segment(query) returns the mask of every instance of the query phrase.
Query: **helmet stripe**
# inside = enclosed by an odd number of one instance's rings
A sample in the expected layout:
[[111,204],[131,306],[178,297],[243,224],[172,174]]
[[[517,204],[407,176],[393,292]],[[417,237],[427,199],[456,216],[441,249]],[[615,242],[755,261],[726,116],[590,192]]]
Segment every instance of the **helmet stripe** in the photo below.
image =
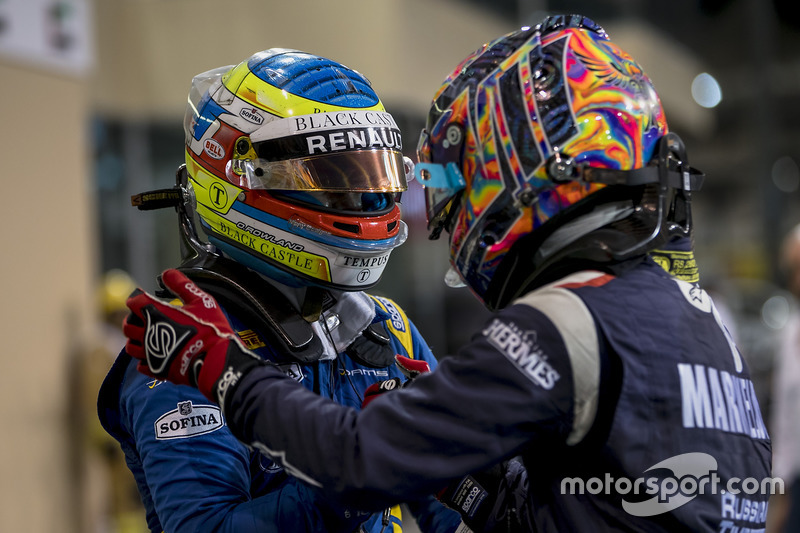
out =
[[542,159],[530,126],[530,120],[524,116],[528,108],[523,100],[523,92],[520,80],[518,67],[515,65],[501,76],[499,83],[503,114],[510,132],[511,140],[515,149],[524,174],[524,178],[529,179],[542,163]]
[[[443,110],[449,108],[454,101],[466,90],[470,90],[470,100],[475,101],[474,96],[477,85],[496,70],[499,65],[527,40],[528,40],[534,32],[533,28],[520,31],[491,43],[486,47],[475,52],[465,63],[461,68],[455,71],[460,73],[448,82],[441,93],[436,97],[431,109],[431,115],[428,121],[428,129],[432,128],[438,118],[434,113],[435,109]],[[477,123],[474,116],[472,116],[473,123]],[[475,105],[471,111],[475,112]]]
[[543,47],[532,50],[529,57],[531,64],[531,70],[534,74],[534,81],[537,106],[543,129],[550,147],[558,149],[578,133],[574,117],[573,117],[566,84],[563,75],[565,47],[569,36],[556,40]]

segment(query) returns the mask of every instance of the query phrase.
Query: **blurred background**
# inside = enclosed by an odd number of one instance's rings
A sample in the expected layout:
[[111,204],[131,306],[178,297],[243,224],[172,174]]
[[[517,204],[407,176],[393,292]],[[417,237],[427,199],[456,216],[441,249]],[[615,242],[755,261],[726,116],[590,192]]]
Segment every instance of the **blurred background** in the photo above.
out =
[[[0,457],[0,531],[87,532],[120,530],[107,515],[113,477],[103,463],[112,452],[97,427],[93,407],[99,383],[122,342],[104,323],[123,302],[106,274],[119,268],[143,288],[154,289],[156,274],[179,261],[176,217],[173,211],[140,212],[129,206],[132,193],[174,185],[174,172],[183,159],[182,116],[192,76],[209,69],[238,62],[269,47],[295,48],[335,59],[366,74],[403,130],[407,155],[412,156],[431,96],[454,65],[485,42],[552,13],[581,13],[594,19],[646,69],[661,96],[671,128],[685,139],[692,164],[707,173],[704,189],[695,196],[696,253],[704,286],[713,293],[751,366],[765,416],[769,415],[771,378],[776,339],[796,304],[787,292],[776,260],[780,240],[800,219],[800,25],[791,0],[420,0],[225,0],[0,0],[0,113],[6,126],[0,137],[0,189],[4,226],[0,234],[0,347],[2,362]],[[395,252],[376,291],[402,304],[440,357],[454,352],[488,316],[465,289],[449,289],[442,283],[447,266],[446,243],[427,241],[419,188],[415,183],[404,197],[404,215],[410,226],[410,240]]]

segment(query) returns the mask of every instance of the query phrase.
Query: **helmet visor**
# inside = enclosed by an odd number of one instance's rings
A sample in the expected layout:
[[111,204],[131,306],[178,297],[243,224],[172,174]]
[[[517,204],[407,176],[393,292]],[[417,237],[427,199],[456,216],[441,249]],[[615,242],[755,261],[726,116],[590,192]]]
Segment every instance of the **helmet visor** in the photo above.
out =
[[[234,169],[241,177],[242,181],[239,185],[249,189],[266,190],[322,191],[337,192],[401,192],[408,190],[402,153],[396,150],[383,150],[368,150],[312,156],[286,160],[272,161],[260,157],[252,160],[234,160]],[[256,153],[260,149],[256,144]]]
[[276,197],[297,204],[305,205],[315,210],[347,215],[361,216],[366,215],[374,216],[390,212],[395,206],[396,198],[401,193],[365,192],[340,192],[318,191],[273,191],[272,194]]
[[350,110],[312,114],[272,120],[249,135],[256,156],[234,160],[234,172],[246,179],[243,185],[251,189],[349,192],[401,192],[407,189],[406,171],[402,153],[402,142],[399,128],[390,114],[379,110]]

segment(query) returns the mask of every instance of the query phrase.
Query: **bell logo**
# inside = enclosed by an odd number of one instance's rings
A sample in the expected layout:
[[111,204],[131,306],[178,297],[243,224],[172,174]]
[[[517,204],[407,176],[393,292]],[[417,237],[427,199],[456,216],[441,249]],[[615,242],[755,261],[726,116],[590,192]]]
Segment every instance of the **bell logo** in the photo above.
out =
[[204,150],[212,159],[220,160],[224,158],[225,152],[221,144],[217,141],[213,139],[206,139],[204,143]]

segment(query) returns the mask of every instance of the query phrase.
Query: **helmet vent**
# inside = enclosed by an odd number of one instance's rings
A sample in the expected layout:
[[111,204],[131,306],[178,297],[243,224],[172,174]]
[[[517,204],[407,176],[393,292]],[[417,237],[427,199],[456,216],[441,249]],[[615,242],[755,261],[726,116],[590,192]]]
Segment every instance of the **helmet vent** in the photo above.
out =
[[252,73],[264,81],[291,94],[319,102],[348,107],[371,107],[381,102],[372,89],[369,81],[361,74],[329,59],[297,51],[286,51],[263,59],[259,56],[250,66]]
[[340,222],[334,221],[332,225],[338,229],[356,234],[360,233],[359,232],[359,226],[355,224],[348,224]]
[[392,221],[387,224],[387,231],[391,232],[392,231],[397,227],[398,222],[396,221]]

